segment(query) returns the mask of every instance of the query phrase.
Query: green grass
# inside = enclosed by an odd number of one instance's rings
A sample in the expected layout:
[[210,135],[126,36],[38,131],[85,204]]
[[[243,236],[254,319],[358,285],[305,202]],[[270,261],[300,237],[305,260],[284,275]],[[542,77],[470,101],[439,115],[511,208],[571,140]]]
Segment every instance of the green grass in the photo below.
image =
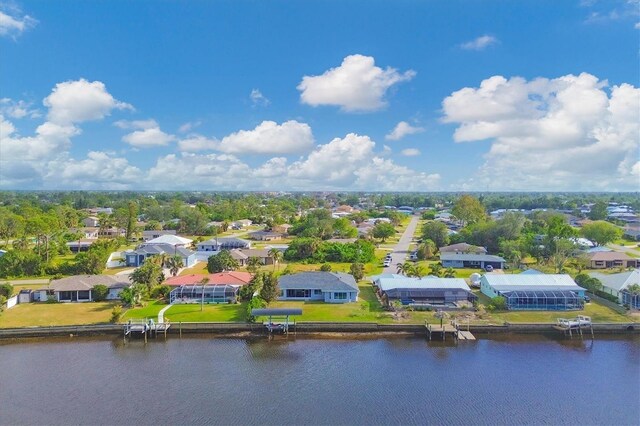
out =
[[[200,304],[180,304],[174,305],[167,310],[164,315],[165,319],[174,322],[246,322],[246,303],[239,304],[205,304],[202,312]],[[143,307],[130,309],[123,315],[122,322],[126,322],[129,319],[139,319],[143,318],[156,319],[160,310],[167,306],[167,302],[155,301]]]
[[111,302],[91,302],[89,303],[34,303],[20,304],[10,309],[6,310],[0,314],[0,328],[43,326],[55,326],[89,324],[108,323],[110,319],[112,310],[115,303]]

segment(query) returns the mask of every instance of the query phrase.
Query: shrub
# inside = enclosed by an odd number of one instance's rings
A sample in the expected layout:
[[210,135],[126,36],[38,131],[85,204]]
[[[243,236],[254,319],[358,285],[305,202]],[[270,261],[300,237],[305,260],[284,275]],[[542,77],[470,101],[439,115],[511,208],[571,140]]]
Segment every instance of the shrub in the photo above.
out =
[[98,302],[100,301],[104,301],[107,297],[109,290],[107,286],[106,285],[98,284],[93,287],[92,292],[93,299]]
[[13,287],[10,283],[6,282],[7,283],[0,284],[0,296],[4,296],[5,298],[9,298],[13,293]]
[[122,307],[121,305],[117,305],[113,307],[110,320],[111,323],[115,323],[119,322],[122,316]]
[[150,291],[150,297],[154,299],[167,298],[169,294],[171,291],[171,287],[167,285],[155,285]]
[[247,321],[251,323],[255,322],[256,319],[251,313],[253,309],[257,309],[264,308],[267,306],[267,302],[263,299],[259,297],[255,297],[251,299],[251,300],[247,305],[246,311]]
[[323,263],[320,268],[320,271],[329,272],[331,272],[332,268],[331,264],[325,263]]

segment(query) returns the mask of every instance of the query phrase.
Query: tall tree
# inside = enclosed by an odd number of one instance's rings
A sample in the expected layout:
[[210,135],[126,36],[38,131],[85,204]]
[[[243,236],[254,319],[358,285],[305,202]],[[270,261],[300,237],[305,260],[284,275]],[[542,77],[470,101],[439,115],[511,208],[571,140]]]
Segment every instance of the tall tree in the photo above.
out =
[[586,238],[594,242],[598,245],[603,245],[614,241],[622,236],[623,232],[618,226],[605,221],[599,220],[584,225],[581,230],[582,235]]
[[207,268],[208,272],[213,273],[236,270],[240,266],[237,260],[233,258],[228,250],[221,250],[218,254],[210,256],[207,263]]
[[279,265],[279,263],[283,258],[283,252],[281,251],[276,248],[272,248],[268,251],[268,255],[273,259],[274,269]]
[[463,222],[463,226],[467,224],[471,224],[485,220],[487,215],[484,207],[480,200],[470,195],[462,195],[455,203],[451,212],[454,216]]
[[265,271],[263,279],[263,286],[260,294],[263,299],[268,303],[272,302],[278,298],[280,294],[277,277],[273,272],[267,273]]
[[430,240],[439,248],[445,246],[449,243],[449,238],[447,226],[443,223],[438,221],[427,221],[422,227],[422,240]]
[[592,220],[603,220],[607,218],[607,204],[603,201],[599,200],[592,206],[588,214],[588,218]]
[[131,273],[130,278],[132,282],[137,285],[143,285],[150,289],[154,286],[164,281],[164,277],[161,266],[154,262],[150,261],[145,261],[141,266],[137,268]]
[[261,264],[261,262],[260,258],[255,256],[252,256],[247,259],[247,264],[246,268],[249,273],[255,274],[258,270]]
[[384,243],[388,237],[394,236],[396,232],[394,227],[391,223],[382,222],[377,224],[376,224],[372,230],[372,234],[374,238],[380,238]]
[[166,262],[166,266],[168,267],[171,274],[171,275],[175,277],[178,273],[179,271],[184,265],[182,258],[182,257],[176,255],[168,258]]

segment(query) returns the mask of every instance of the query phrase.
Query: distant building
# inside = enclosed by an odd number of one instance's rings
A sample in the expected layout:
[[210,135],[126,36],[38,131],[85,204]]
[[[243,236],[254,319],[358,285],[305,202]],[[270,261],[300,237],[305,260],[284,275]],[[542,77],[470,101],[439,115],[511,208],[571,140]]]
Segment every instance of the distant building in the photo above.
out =
[[[108,287],[107,300],[115,300],[119,299],[119,293],[125,288],[131,285],[127,276],[111,275],[77,275],[56,280],[52,280],[48,288],[37,290],[37,292],[43,292],[47,294],[52,294],[56,301],[61,302],[89,302],[94,300],[93,289],[96,285],[104,285]],[[41,302],[47,300],[45,296],[44,300],[40,298]]]
[[476,254],[487,254],[487,249],[483,247],[477,246],[472,245],[467,243],[459,243],[451,245],[440,247],[439,249],[440,253],[450,253],[463,254],[467,253]]
[[610,251],[608,252],[594,252],[589,254],[589,266],[593,269],[600,269],[621,267],[624,268],[634,268],[639,266],[639,260],[632,258],[625,253]]
[[423,306],[436,308],[443,307],[454,308],[463,305],[467,305],[477,299],[463,278],[441,278],[435,277],[415,278],[394,274],[384,274],[373,277],[372,281],[379,295],[385,304],[389,305],[395,300],[400,301],[403,305],[417,307]]
[[146,242],[160,237],[164,235],[176,235],[176,230],[144,230],[142,233],[142,239]]
[[250,248],[252,244],[248,241],[243,239],[232,237],[220,237],[207,240],[197,244],[197,251],[202,252],[216,252],[222,250],[230,250],[240,248]]
[[192,266],[196,263],[196,257],[194,252],[183,247],[179,246],[173,246],[169,244],[148,244],[148,243],[139,246],[136,250],[129,250],[124,252],[125,264],[129,267],[137,267],[141,265],[150,257],[164,254],[169,257],[174,256],[179,256],[185,268]]

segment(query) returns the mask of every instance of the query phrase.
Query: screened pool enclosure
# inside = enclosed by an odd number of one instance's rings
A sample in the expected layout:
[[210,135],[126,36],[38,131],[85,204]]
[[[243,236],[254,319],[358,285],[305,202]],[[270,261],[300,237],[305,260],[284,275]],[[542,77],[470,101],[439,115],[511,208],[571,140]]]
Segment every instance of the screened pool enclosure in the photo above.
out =
[[573,291],[545,290],[523,291],[512,291],[500,293],[506,299],[507,305],[509,310],[581,310],[584,306],[584,299],[580,295]]
[[236,301],[238,292],[238,288],[230,285],[210,285],[194,284],[192,285],[183,285],[174,289],[170,293],[170,303],[232,303]]

